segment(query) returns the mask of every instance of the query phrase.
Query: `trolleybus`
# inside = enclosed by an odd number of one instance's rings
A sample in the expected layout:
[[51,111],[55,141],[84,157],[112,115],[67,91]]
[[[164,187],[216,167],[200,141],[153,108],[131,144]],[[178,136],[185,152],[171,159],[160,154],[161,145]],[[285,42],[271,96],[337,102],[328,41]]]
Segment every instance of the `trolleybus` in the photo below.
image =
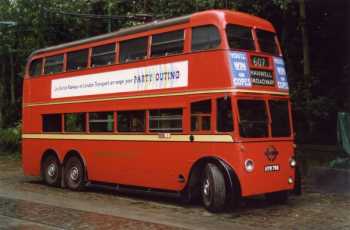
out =
[[200,199],[208,210],[215,212],[223,210],[228,205],[234,207],[241,197],[265,194],[269,197],[282,202],[286,200],[295,183],[295,164],[293,142],[293,132],[287,76],[281,50],[274,27],[266,20],[240,12],[221,10],[210,10],[167,20],[153,22],[94,37],[37,50],[30,56],[25,73],[23,95],[23,124],[22,145],[23,167],[25,175],[40,176],[50,186],[64,186],[72,190],[81,190],[88,184],[100,183],[112,185],[117,189],[156,192],[182,197],[188,200]]

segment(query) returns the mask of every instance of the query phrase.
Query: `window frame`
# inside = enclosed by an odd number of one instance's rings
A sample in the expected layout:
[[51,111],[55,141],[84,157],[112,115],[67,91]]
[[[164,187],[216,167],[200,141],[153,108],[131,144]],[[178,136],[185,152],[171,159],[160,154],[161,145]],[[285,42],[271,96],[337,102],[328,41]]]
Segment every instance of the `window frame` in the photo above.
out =
[[[179,134],[184,132],[184,124],[185,120],[184,118],[185,110],[182,106],[180,107],[165,108],[161,108],[151,109],[147,110],[148,114],[147,123],[147,132],[150,133],[154,134],[155,133],[170,133]],[[160,111],[162,110],[181,110],[181,124],[181,130],[152,130],[151,127],[151,111]],[[173,120],[180,120],[178,119],[170,119],[166,121]],[[162,116],[158,116],[156,117],[160,117]],[[178,116],[180,116],[180,115],[175,115]],[[172,115],[172,116],[176,116],[174,115]]]
[[[189,114],[188,121],[189,119],[189,130],[191,133],[204,134],[213,133],[215,129],[214,125],[215,126],[217,126],[213,123],[215,120],[215,116],[216,116],[214,108],[215,104],[215,103],[213,100],[213,98],[197,98],[199,99],[192,100],[190,101],[188,106]],[[197,114],[196,117],[200,117],[200,120],[199,125],[200,129],[198,130],[192,130],[192,104],[201,102],[205,102],[203,101],[209,101],[210,103],[210,113]],[[208,117],[209,115],[210,128],[207,130],[203,130],[202,127],[203,121],[203,117]]]
[[[191,52],[211,51],[217,49],[221,46],[223,40],[222,37],[222,33],[221,33],[219,28],[214,24],[204,24],[206,25],[201,25],[195,26],[190,28],[191,32],[191,39],[188,40]],[[216,29],[218,36],[219,34],[219,39],[218,44],[214,47],[212,47],[208,49],[193,49],[193,34],[194,29],[204,28],[206,27],[212,27]]]
[[[67,58],[67,52],[63,53],[47,56],[44,57],[43,68],[43,75],[53,75],[62,73],[66,72]],[[62,64],[62,68],[61,71],[52,73],[47,73],[46,71],[47,63],[47,59],[49,59],[55,57],[59,57],[57,56],[62,56],[62,62],[55,62],[54,64],[60,63]],[[48,66],[56,66],[52,64]]]
[[[133,110],[118,110],[116,116],[115,121],[116,119],[116,124],[115,124],[117,129],[114,131],[118,133],[137,134],[146,134],[148,132],[147,119],[147,110],[145,109],[135,109]],[[119,115],[124,112],[138,112],[136,111],[144,112],[143,127],[143,131],[121,131],[119,128],[122,126],[119,123]]]
[[[121,40],[118,41],[118,64],[125,64],[132,63],[140,61],[144,61],[149,59],[149,45],[150,35],[144,35],[146,36],[134,37],[129,39]],[[133,59],[126,61],[122,61],[122,47],[123,43],[124,43],[137,40],[142,40],[140,39],[144,39],[146,40],[145,55],[142,59]]]
[[[247,52],[252,52],[257,51],[257,47],[255,35],[255,31],[253,27],[246,26],[244,25],[229,23],[227,23],[225,27],[225,38],[227,42],[228,48],[228,49],[233,50],[235,50]],[[228,27],[230,26],[234,26],[238,27],[245,28],[249,29],[251,37],[252,45],[252,49],[236,48],[237,47],[232,48],[230,44],[229,36],[228,31]],[[238,38],[241,39],[242,41],[242,38]],[[245,40],[247,40],[246,38]]]
[[[89,60],[90,64],[89,67],[91,68],[95,68],[111,66],[120,63],[119,60],[119,45],[120,47],[119,41],[114,41],[110,42],[103,44],[92,46],[88,49],[90,49],[90,53]],[[112,53],[114,54],[114,58],[112,63],[110,64],[100,65],[94,66],[93,63],[93,58],[96,57],[102,56],[108,54],[112,54]],[[114,45],[114,52],[107,52],[101,53],[97,55],[93,55],[93,53],[94,49],[105,46],[109,46],[110,45]]]
[[[116,115],[115,111],[109,110],[111,111],[93,111],[87,112],[87,129],[89,133],[101,133],[108,134],[115,133],[116,131]],[[91,123],[103,123],[105,122],[108,126],[108,122],[109,122],[112,121],[112,130],[110,131],[91,131]],[[113,117],[111,120],[105,119],[106,120],[99,119],[94,120],[96,121],[91,122],[91,114],[94,113],[111,113]]]
[[[90,49],[91,48],[84,48],[82,49],[70,51],[65,53],[66,57],[66,60],[64,60],[64,64],[66,65],[65,71],[62,72],[71,72],[85,70],[89,68]],[[87,51],[86,62],[86,66],[84,68],[78,69],[69,69],[69,54],[81,52],[86,50]]]
[[[184,54],[186,49],[186,29],[188,28],[178,28],[180,29],[166,31],[164,32],[156,33],[149,35],[150,39],[149,50],[149,57],[150,59],[157,58],[166,57]],[[178,42],[182,42],[182,50],[181,52],[166,54],[168,55],[161,55],[153,56],[153,52],[152,51],[154,46],[159,46],[167,44],[177,43]],[[182,39],[171,40],[166,42],[166,41],[156,43],[156,45],[154,45],[154,36],[160,36],[165,34],[178,32],[181,31],[182,31]]]

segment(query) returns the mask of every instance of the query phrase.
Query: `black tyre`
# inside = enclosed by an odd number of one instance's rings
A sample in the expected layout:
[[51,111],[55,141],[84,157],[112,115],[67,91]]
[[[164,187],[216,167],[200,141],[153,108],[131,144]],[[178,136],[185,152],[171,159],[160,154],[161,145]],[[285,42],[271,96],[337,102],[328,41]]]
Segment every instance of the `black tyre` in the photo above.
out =
[[288,191],[278,191],[280,192],[275,192],[266,194],[266,197],[269,203],[274,204],[283,204],[287,203],[288,199]]
[[216,165],[212,163],[208,163],[205,167],[203,174],[201,191],[203,204],[208,211],[214,212],[218,212],[222,211],[225,207],[226,197],[226,188],[224,175]]
[[53,155],[48,155],[44,160],[42,164],[42,171],[43,179],[46,184],[50,186],[54,186],[56,187],[60,186],[61,182],[61,177],[62,169],[60,165],[59,161],[57,157]]
[[73,190],[79,191],[83,189],[85,185],[85,172],[83,164],[79,158],[75,156],[73,156],[68,159],[65,165],[64,172],[65,185],[70,189]]

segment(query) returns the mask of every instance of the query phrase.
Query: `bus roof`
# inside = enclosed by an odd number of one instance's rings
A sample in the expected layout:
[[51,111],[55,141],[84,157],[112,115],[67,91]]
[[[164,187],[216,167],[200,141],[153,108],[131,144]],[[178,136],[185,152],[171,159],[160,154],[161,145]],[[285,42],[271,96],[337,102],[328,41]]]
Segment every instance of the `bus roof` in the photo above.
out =
[[270,30],[273,30],[272,24],[266,20],[249,14],[236,11],[224,10],[209,10],[179,17],[163,20],[156,20],[147,24],[139,25],[127,28],[121,29],[117,31],[109,33],[91,37],[70,42],[58,45],[48,47],[34,51],[30,56],[31,57],[38,54],[73,47],[79,45],[111,38],[120,36],[124,36],[147,31],[166,27],[190,22],[191,18],[206,16],[225,16],[234,19],[239,24],[249,26],[256,26],[257,22],[261,26],[262,26]]

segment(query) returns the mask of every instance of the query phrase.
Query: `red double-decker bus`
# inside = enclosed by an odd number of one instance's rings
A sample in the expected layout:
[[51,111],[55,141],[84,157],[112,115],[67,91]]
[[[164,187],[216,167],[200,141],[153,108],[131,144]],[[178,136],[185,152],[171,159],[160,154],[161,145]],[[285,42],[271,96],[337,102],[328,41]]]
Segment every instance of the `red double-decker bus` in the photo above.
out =
[[112,185],[119,190],[152,191],[184,197],[189,200],[201,198],[205,207],[214,212],[223,210],[228,204],[235,206],[241,197],[265,194],[269,197],[280,202],[287,200],[288,192],[295,187],[295,164],[293,144],[293,133],[287,77],[280,47],[273,26],[266,20],[240,12],[211,10],[177,18],[142,25],[99,36],[38,50],[30,56],[25,73],[23,95],[23,168],[26,175],[41,176],[48,185],[65,186],[73,190],[80,190],[88,184],[101,183]]

